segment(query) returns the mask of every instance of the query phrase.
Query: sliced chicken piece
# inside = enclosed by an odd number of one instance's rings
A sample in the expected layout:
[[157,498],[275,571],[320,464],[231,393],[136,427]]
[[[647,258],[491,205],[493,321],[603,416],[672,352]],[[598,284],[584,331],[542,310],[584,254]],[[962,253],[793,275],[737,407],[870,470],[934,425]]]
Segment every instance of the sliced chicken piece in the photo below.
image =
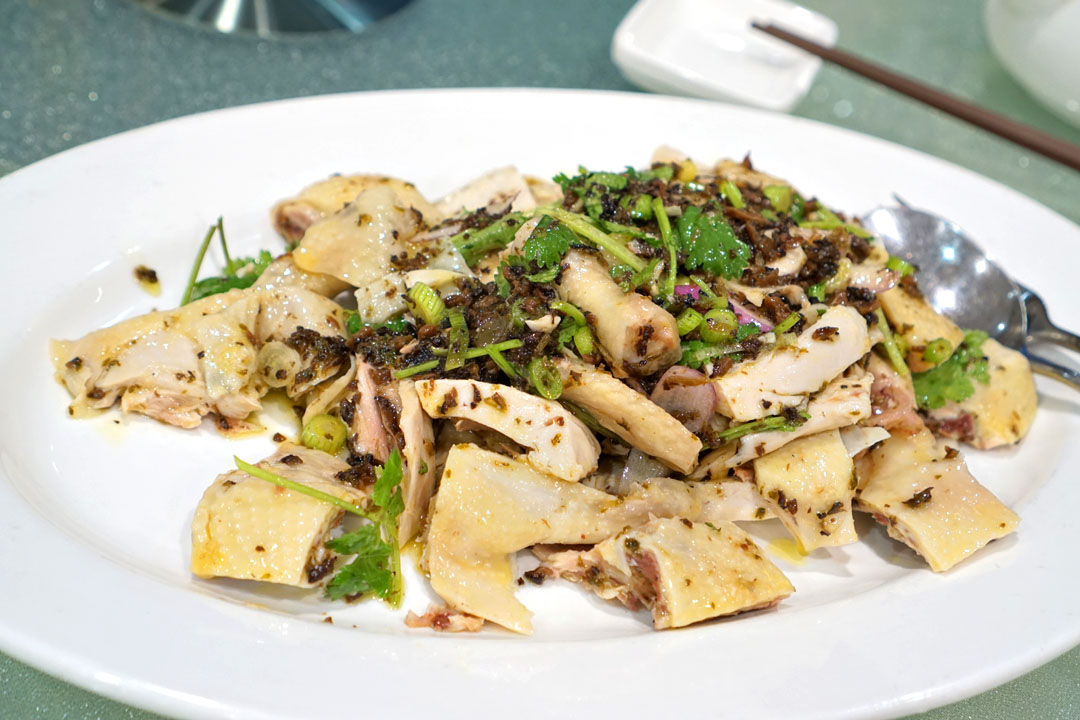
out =
[[340,402],[350,394],[350,387],[355,387],[356,367],[355,357],[349,357],[349,368],[331,382],[324,383],[316,387],[304,397],[305,410],[302,419],[302,426],[307,424],[313,417],[322,414],[328,414],[340,407]]
[[868,262],[851,265],[847,286],[869,290],[877,294],[883,293],[893,288],[898,280],[898,274],[878,263]]
[[[197,355],[200,349],[182,329],[204,315],[219,312],[244,296],[243,291],[234,290],[227,293],[208,297],[172,311],[155,312],[129,319],[107,328],[95,331],[76,341],[53,340],[50,344],[50,352],[57,379],[64,385],[74,399],[68,409],[72,417],[84,417],[96,410],[108,408],[126,391],[132,387],[145,388],[152,392],[158,386],[159,399],[164,403],[152,417],[184,427],[193,427],[199,424],[201,417],[211,410],[206,395],[206,387]],[[101,386],[106,372],[111,374]]]
[[426,514],[434,488],[436,474],[434,434],[431,421],[423,411],[414,383],[407,380],[398,383],[398,391],[401,401],[400,429],[404,439],[403,453],[405,464],[405,475],[403,485],[404,510],[399,518],[398,543],[403,546],[417,533]]
[[505,206],[508,202],[512,211],[529,211],[536,207],[536,202],[526,179],[514,166],[504,166],[490,171],[437,201],[436,206],[440,213],[448,217],[455,216],[464,211],[470,211],[495,205]]
[[396,405],[391,376],[385,369],[376,370],[373,366],[357,357],[356,390],[351,400],[354,409],[348,442],[349,448],[357,455],[371,454],[379,463],[385,463],[390,453],[397,445],[393,429],[397,427],[400,411],[400,400]]
[[433,503],[425,550],[425,561],[433,589],[450,607],[497,623],[516,632],[531,633],[530,612],[514,598],[513,553],[536,544],[595,544],[630,526],[642,524],[652,516],[684,518],[715,523],[728,518],[723,496],[711,483],[688,483],[663,477],[637,485],[627,497],[619,498],[581,484],[561,481],[523,462],[469,445],[456,445],[450,450]]
[[702,445],[700,439],[688,430],[674,417],[643,395],[607,373],[574,359],[564,358],[556,362],[562,375],[563,392],[561,397],[582,407],[596,418],[602,426],[631,445],[660,460],[680,473],[689,473],[696,464]]
[[332,275],[356,287],[365,287],[383,278],[392,266],[392,257],[399,260],[432,250],[427,244],[415,245],[409,242],[423,227],[423,213],[412,205],[416,198],[400,195],[388,185],[378,185],[363,191],[345,207],[308,228],[299,246],[293,253],[293,259],[297,266],[308,272]]
[[789,183],[774,176],[747,167],[747,163],[724,158],[717,162],[714,172],[721,179],[744,184],[755,188],[759,188],[768,185],[788,185]]
[[757,547],[748,535],[733,523],[694,523],[685,519],[654,519],[639,529],[626,530],[596,546],[600,572],[620,588],[619,599],[631,609],[642,606],[651,610],[655,629],[681,627],[712,618],[773,606],[793,592],[794,588],[784,575]]
[[544,205],[557,202],[561,202],[563,198],[563,194],[560,186],[549,179],[532,176],[526,176],[526,181],[537,205]]
[[224,417],[242,419],[260,407],[261,391],[251,383],[255,376],[259,339],[257,335],[261,307],[261,292],[248,292],[220,312],[194,319],[185,330],[199,348],[200,360],[209,401]]
[[334,175],[327,179],[310,185],[295,197],[278,203],[272,211],[272,218],[275,228],[291,244],[296,244],[301,240],[308,228],[326,217],[338,212],[351,202],[362,192],[373,187],[388,187],[421,213],[430,225],[442,219],[440,213],[418,193],[412,184],[398,179],[375,175]]
[[820,392],[812,396],[806,408],[809,419],[792,431],[769,431],[747,435],[738,440],[738,451],[725,461],[726,467],[734,467],[776,450],[800,438],[834,429],[850,426],[869,417],[871,412],[870,391],[874,377],[855,366],[843,375],[833,380]]
[[556,289],[562,299],[579,307],[585,312],[596,334],[602,352],[617,376],[647,376],[664,369],[678,361],[681,353],[677,324],[673,316],[644,296],[634,292],[625,293],[611,277],[609,269],[595,254],[572,249],[564,258]]
[[796,245],[795,247],[789,248],[785,251],[784,255],[777,259],[766,263],[766,267],[776,270],[780,276],[795,276],[803,266],[807,258],[805,251],[801,245]]
[[310,291],[326,297],[333,297],[349,287],[347,283],[330,275],[308,272],[298,267],[293,260],[292,253],[287,253],[274,260],[259,277],[254,286],[254,288],[271,290],[283,288],[298,288]]
[[881,427],[893,434],[915,434],[925,429],[925,425],[917,410],[913,386],[910,377],[901,377],[888,361],[875,353],[870,353],[867,370],[874,378],[871,390],[871,415],[865,424]]
[[795,539],[805,554],[817,548],[850,544],[858,540],[853,524],[852,499],[856,490],[853,463],[836,429],[796,440],[775,451],[753,461],[755,485],[769,507]]
[[922,354],[928,344],[934,340],[942,338],[948,341],[953,349],[958,348],[964,338],[964,331],[948,318],[934,310],[920,294],[913,294],[903,287],[896,287],[878,295],[882,309],[892,329],[901,336],[909,349],[908,356],[917,367],[922,361]]
[[720,412],[740,423],[776,414],[784,408],[799,406],[807,395],[819,391],[832,379],[868,352],[870,348],[866,322],[854,308],[836,305],[827,309],[817,322],[803,330],[794,345],[773,347],[751,360],[738,364],[721,377],[713,380],[717,393]]
[[883,428],[874,426],[853,425],[839,429],[841,438],[850,457],[854,458],[864,451],[890,437],[890,433]]
[[928,423],[937,435],[959,439],[981,449],[990,449],[1019,442],[1026,434],[1033,423],[1038,401],[1034,380],[1028,360],[1023,354],[1005,347],[992,338],[982,344],[982,351],[987,360],[989,375],[989,383],[973,382],[974,394],[960,403],[950,402],[942,408],[928,412]]
[[483,628],[484,619],[442,606],[431,604],[423,615],[416,615],[411,609],[406,616],[405,621],[406,626],[414,629],[429,628],[436,631],[453,633],[462,632],[478,632]]
[[957,564],[991,541],[1009,535],[1019,525],[1019,517],[972,477],[963,459],[957,452],[937,443],[927,430],[911,436],[894,435],[868,452],[855,464],[859,485],[855,508],[871,513],[886,527],[890,536],[908,545],[925,559],[933,571],[942,572]]
[[[92,333],[77,341],[52,341],[51,350],[57,377],[75,398],[68,413],[77,417],[110,406],[120,399],[123,410],[141,413],[170,424],[191,428],[198,425],[202,416],[214,411],[224,418],[242,420],[260,406],[260,398],[271,387],[285,386],[291,397],[298,397],[347,366],[348,359],[342,335],[343,310],[329,299],[298,287],[271,290],[235,290],[212,296],[171,311],[149,313]],[[297,351],[290,364],[294,372],[285,382],[269,382],[261,350],[273,340],[296,344]]]
[[672,365],[661,377],[650,396],[650,400],[681,422],[690,431],[698,434],[715,415],[717,401],[714,388],[704,373],[679,365]]
[[525,459],[536,468],[563,480],[576,482],[595,470],[601,447],[589,429],[558,403],[526,393],[508,386],[474,381],[441,379],[421,381],[416,387],[423,409],[433,418],[457,418],[469,420],[501,433],[528,449]]
[[[335,555],[324,546],[331,529],[340,522],[344,513],[337,507],[304,494],[284,489],[239,470],[233,470],[218,477],[203,495],[192,520],[192,573],[201,578],[223,577],[270,582],[301,587],[314,587],[333,570]],[[348,465],[331,455],[284,442],[272,456],[258,463],[258,467],[342,499],[362,505],[366,494],[334,479],[337,473],[348,469]]]

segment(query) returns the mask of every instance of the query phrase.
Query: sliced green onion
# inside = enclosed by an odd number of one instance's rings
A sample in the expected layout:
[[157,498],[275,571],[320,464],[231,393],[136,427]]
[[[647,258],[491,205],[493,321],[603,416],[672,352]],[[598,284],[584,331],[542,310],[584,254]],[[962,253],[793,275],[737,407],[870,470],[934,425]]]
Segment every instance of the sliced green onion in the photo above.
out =
[[313,417],[304,425],[301,435],[301,443],[306,447],[331,454],[335,454],[343,448],[348,432],[348,428],[340,418],[327,414],[320,414]]
[[556,300],[549,303],[550,308],[559,311],[579,324],[583,326],[587,324],[585,317],[581,311],[574,304],[561,300]]
[[408,297],[412,304],[413,312],[426,324],[438,325],[441,321],[446,309],[445,304],[439,293],[429,286],[422,282],[417,282],[408,290]]
[[526,217],[521,213],[510,213],[482,229],[468,229],[451,237],[450,240],[462,255],[467,264],[471,266],[491,251],[503,248],[511,242]]
[[488,355],[500,370],[511,379],[517,379],[519,376],[514,368],[499,350],[490,347],[486,349]]
[[448,311],[450,326],[447,336],[448,342],[448,352],[444,366],[447,371],[463,367],[465,360],[465,356],[469,343],[469,333],[463,312],[458,307]]
[[433,370],[437,369],[439,365],[438,359],[429,361],[395,371],[393,375],[395,379],[402,379]]
[[695,276],[691,276],[690,278],[702,291],[708,298],[716,298],[717,296],[711,287],[703,280]]
[[910,372],[882,309],[878,308],[874,313],[878,320],[878,326],[883,336],[882,344],[885,350],[887,356],[897,373],[904,377],[910,377]]
[[[512,339],[482,347],[470,348],[464,353],[464,360],[470,360],[489,355],[505,373],[506,370],[492,354],[522,347],[523,341],[519,339]],[[433,360],[404,368],[394,372],[394,378],[400,379],[437,369],[439,365],[439,360]],[[440,348],[433,348],[432,352],[438,355],[448,354],[447,350]],[[516,374],[506,373],[512,377],[516,377]]]
[[356,335],[363,328],[364,324],[357,312],[349,310],[346,310],[346,328],[350,335]]
[[894,256],[890,256],[887,261],[886,264],[887,269],[900,273],[902,277],[913,274],[915,271],[915,267],[901,258]]
[[810,286],[806,290],[808,296],[818,302],[824,302],[825,298],[825,289],[826,285],[824,281]]
[[852,234],[856,235],[865,239],[869,239],[873,237],[872,233],[861,227],[852,223],[846,223],[830,210],[822,205],[819,204],[816,212],[823,218],[815,221],[805,220],[799,222],[800,227],[829,230],[841,228]]
[[546,208],[546,212],[562,223],[575,233],[608,252],[622,263],[628,265],[636,271],[640,271],[646,267],[646,261],[631,252],[625,245],[591,224],[586,217],[557,207]]
[[663,202],[658,196],[652,199],[653,212],[660,230],[662,242],[668,252],[667,273],[661,293],[663,297],[669,298],[674,295],[675,279],[677,272],[677,256],[670,221]]
[[732,181],[724,180],[719,187],[720,191],[728,200],[731,205],[736,208],[745,208],[746,204],[739,188]]
[[561,374],[559,370],[550,359],[537,357],[531,360],[527,369],[529,379],[539,394],[546,399],[555,400],[561,396],[563,388]]
[[276,474],[246,462],[235,456],[234,461],[238,469],[258,479],[266,481],[283,488],[294,491],[336,506],[348,512],[370,520],[374,520],[373,515],[363,508],[348,501]]
[[639,228],[628,226],[613,222],[601,219],[598,225],[607,232],[615,234],[622,234],[645,240],[651,244],[655,244],[655,239]]
[[219,226],[212,224],[203,240],[197,253],[196,259],[189,277],[188,283],[180,304],[182,306],[189,303],[196,283],[201,265],[210,243]]
[[629,208],[629,212],[632,218],[637,221],[647,221],[653,219],[652,197],[648,195],[642,194],[635,197],[633,201],[633,206]]
[[786,318],[773,328],[773,332],[778,336],[795,326],[802,317],[800,313],[796,312],[792,312]]
[[937,338],[926,345],[922,356],[923,360],[934,365],[939,365],[950,357],[954,351],[950,341],[944,338]]
[[792,206],[793,202],[793,191],[791,187],[786,185],[767,185],[762,188],[762,193],[769,201],[773,208],[779,212],[784,213],[788,213]]
[[684,336],[696,329],[703,321],[703,315],[693,308],[687,308],[681,312],[677,318],[677,326],[679,335]]
[[574,344],[580,355],[585,356],[593,354],[594,350],[594,345],[592,333],[587,326],[582,326],[577,329],[573,336]]
[[728,342],[733,338],[739,327],[738,317],[731,310],[718,308],[714,308],[706,313],[698,330],[703,341],[714,344]]
[[783,416],[772,416],[731,426],[715,435],[718,441],[727,442],[751,434],[768,431],[784,431],[789,432],[795,430],[811,417],[804,411],[800,411],[799,416],[801,421],[792,422]]
[[793,204],[789,214],[790,217],[797,222],[801,221],[803,219],[805,210],[805,202],[801,195],[796,193],[794,196]]

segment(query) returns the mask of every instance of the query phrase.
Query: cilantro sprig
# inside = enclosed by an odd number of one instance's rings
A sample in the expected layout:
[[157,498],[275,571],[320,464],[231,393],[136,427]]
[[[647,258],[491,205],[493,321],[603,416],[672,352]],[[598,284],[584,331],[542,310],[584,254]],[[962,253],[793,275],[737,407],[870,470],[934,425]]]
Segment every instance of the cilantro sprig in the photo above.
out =
[[[216,223],[210,227],[201,244],[180,305],[184,305],[202,298],[236,289],[245,289],[252,286],[258,278],[274,260],[273,255],[264,249],[255,257],[246,257],[230,258],[223,225],[223,220],[220,216]],[[207,250],[215,235],[219,237],[225,260],[223,275],[197,280]]]
[[939,409],[949,401],[960,402],[970,397],[975,390],[972,380],[984,385],[989,384],[989,370],[987,361],[982,352],[982,346],[988,337],[986,332],[975,330],[968,330],[965,334],[964,341],[948,359],[928,371],[912,375],[917,404],[922,409]]
[[369,524],[327,542],[327,547],[342,554],[355,556],[353,560],[336,574],[327,585],[325,594],[332,599],[351,598],[373,593],[395,608],[400,606],[403,595],[399,546],[397,542],[398,518],[405,506],[401,486],[403,472],[400,452],[396,449],[390,453],[384,466],[376,470],[376,479],[369,503],[364,507],[292,480],[234,457],[237,467],[251,476],[336,506],[350,513],[369,520]]
[[751,255],[751,248],[745,243],[738,239],[729,224],[720,216],[701,212],[700,208],[693,206],[686,209],[680,217],[677,224],[677,230],[681,243],[681,248],[686,254],[685,267],[692,271],[701,268],[715,275],[728,279],[737,279],[748,266]]
[[400,606],[403,595],[400,562],[400,549],[397,543],[398,517],[404,509],[404,501],[401,488],[402,464],[400,452],[396,448],[390,454],[384,466],[376,471],[376,478],[371,497],[374,509],[368,516],[372,523],[327,542],[327,547],[343,554],[354,554],[355,558],[332,578],[326,588],[327,596],[332,600],[355,597],[370,593],[379,597],[395,608]]

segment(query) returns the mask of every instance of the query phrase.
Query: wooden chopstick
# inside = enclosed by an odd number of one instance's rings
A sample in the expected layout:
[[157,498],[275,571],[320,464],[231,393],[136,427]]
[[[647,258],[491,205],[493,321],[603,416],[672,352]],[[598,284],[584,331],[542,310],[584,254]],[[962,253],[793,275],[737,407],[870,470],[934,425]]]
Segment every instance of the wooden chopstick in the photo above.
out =
[[862,76],[963,120],[1060,163],[1080,171],[1080,147],[1069,142],[953,96],[905,76],[842,51],[827,47],[772,25],[753,22],[752,27]]

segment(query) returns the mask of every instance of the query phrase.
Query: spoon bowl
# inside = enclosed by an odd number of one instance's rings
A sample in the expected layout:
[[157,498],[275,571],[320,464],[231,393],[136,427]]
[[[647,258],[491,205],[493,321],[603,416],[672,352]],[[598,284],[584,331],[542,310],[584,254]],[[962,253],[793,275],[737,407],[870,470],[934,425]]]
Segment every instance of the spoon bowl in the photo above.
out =
[[1080,336],[1056,326],[1050,320],[1044,304],[1037,294],[1013,281],[959,226],[937,215],[912,208],[897,197],[900,207],[884,207],[875,209],[862,218],[862,224],[882,240],[889,254],[902,259],[919,269],[918,284],[929,304],[964,329],[982,329],[1003,345],[1022,352],[1036,372],[1052,377],[1080,390],[1080,372],[1057,362],[1031,353],[1027,345],[1034,343],[1051,343],[1080,353]]
[[1027,321],[1022,291],[1001,268],[989,259],[979,246],[956,225],[938,216],[905,206],[876,208],[862,219],[863,226],[882,239],[890,255],[898,257],[917,267],[919,286],[930,305],[963,328],[983,330],[1003,344],[1018,350],[1024,344]]

